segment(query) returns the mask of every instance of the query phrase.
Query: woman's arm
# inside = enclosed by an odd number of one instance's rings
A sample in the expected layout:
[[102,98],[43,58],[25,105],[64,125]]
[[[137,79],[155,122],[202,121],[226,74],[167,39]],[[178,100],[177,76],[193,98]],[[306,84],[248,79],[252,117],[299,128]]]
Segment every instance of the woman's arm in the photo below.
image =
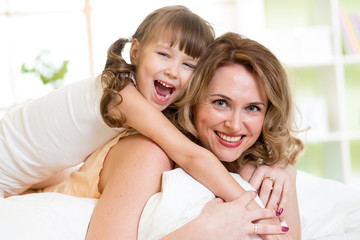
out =
[[99,189],[102,193],[101,197],[95,209],[90,222],[86,239],[137,239],[137,235],[138,225],[141,213],[148,199],[155,193],[160,191],[162,172],[172,169],[173,165],[164,152],[154,143],[141,135],[133,135],[121,139],[108,153],[103,166],[100,176]]
[[[198,217],[162,238],[162,240],[166,240],[168,239],[175,240],[179,239],[183,240],[187,239],[208,240],[214,239],[219,240],[230,240],[234,239],[251,240],[254,233],[255,227],[253,221],[261,219],[272,218],[276,217],[274,210],[266,209],[261,209],[251,210],[247,209],[248,204],[256,197],[256,193],[250,191],[244,193],[237,199],[231,202],[224,203],[222,199],[217,198],[207,203],[202,212]],[[280,226],[276,225],[257,224],[257,234],[284,234]]]
[[[138,91],[134,86],[129,84],[120,93],[123,98],[123,102],[108,112],[111,114],[116,114],[123,113],[126,117],[126,125],[130,126],[134,128],[157,143],[168,155],[173,160],[187,172],[213,192],[216,196],[220,197],[226,201],[231,201],[239,197],[245,190],[238,184],[215,156],[209,151],[192,142],[187,138],[157,109],[147,101]],[[254,209],[260,207],[253,201],[251,204]]]

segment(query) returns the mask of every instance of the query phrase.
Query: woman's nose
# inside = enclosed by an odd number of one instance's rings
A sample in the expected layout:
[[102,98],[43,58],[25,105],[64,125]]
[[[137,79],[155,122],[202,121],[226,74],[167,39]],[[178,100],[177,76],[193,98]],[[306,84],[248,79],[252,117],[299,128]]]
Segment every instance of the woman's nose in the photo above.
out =
[[225,126],[231,130],[231,131],[236,132],[240,131],[242,128],[243,124],[241,114],[236,112],[232,112],[226,120],[225,122]]

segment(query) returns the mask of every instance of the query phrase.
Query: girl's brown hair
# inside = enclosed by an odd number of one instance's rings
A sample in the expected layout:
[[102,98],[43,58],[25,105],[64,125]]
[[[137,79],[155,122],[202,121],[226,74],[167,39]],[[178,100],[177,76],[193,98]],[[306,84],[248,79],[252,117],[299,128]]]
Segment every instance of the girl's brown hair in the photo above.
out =
[[243,66],[256,77],[257,77],[264,86],[267,96],[269,102],[261,135],[255,143],[248,149],[234,162],[227,166],[227,168],[235,171],[245,163],[251,161],[255,162],[260,158],[266,165],[272,165],[280,161],[293,164],[304,147],[302,141],[292,136],[294,124],[293,117],[293,103],[289,84],[286,72],[277,58],[265,47],[257,42],[234,33],[228,33],[219,37],[210,46],[205,54],[200,60],[183,98],[178,102],[174,104],[165,112],[176,126],[193,141],[198,142],[198,134],[194,126],[193,116],[196,105],[203,100],[209,84],[218,68],[226,65],[239,64]]
[[[170,37],[170,46],[178,44],[181,51],[183,48],[186,54],[194,58],[199,58],[203,53],[209,44],[214,40],[215,36],[213,28],[206,21],[183,6],[167,6],[156,10],[148,15],[141,23],[132,37],[132,39],[137,39],[143,47],[150,42],[159,40],[159,38]],[[125,45],[130,39],[120,38],[110,46],[107,56],[107,60],[101,78],[102,87],[104,92],[100,104],[100,111],[105,123],[111,127],[121,127],[125,121],[125,116],[113,116],[108,113],[108,104],[120,104],[122,100],[121,96],[119,93],[125,86],[131,82],[131,76],[136,76],[136,66],[126,62],[122,56],[122,51]],[[120,96],[120,102],[113,103],[118,96]]]

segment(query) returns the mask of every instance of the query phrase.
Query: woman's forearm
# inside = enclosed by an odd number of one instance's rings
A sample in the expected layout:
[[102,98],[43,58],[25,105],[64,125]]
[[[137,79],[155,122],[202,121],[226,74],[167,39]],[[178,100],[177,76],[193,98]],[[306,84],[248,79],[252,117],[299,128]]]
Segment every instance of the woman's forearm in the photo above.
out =
[[204,231],[204,227],[206,227],[206,222],[203,221],[202,218],[198,217],[197,218],[175,230],[162,238],[160,239],[163,240],[185,240],[189,239],[190,240],[195,239],[200,240],[204,239],[209,239],[209,237],[211,237],[206,235],[207,231]]
[[[261,219],[262,221],[275,218],[275,211],[268,209],[260,209],[252,210],[248,209],[248,204],[257,196],[255,192],[250,191],[241,195],[240,197],[233,201],[224,203],[221,199],[217,198],[210,201],[205,205],[200,215],[194,219],[170,233],[162,239],[207,239],[225,240],[240,239],[250,239],[250,236],[254,234],[254,221]],[[279,225],[274,225],[268,222],[266,223],[261,223],[261,227],[258,228],[257,233],[265,236],[264,239],[271,240],[279,239],[284,233]]]
[[286,204],[286,208],[284,211],[283,216],[286,222],[289,227],[289,231],[288,234],[292,236],[292,239],[297,240],[301,240],[301,224],[297,195],[296,184],[294,184],[294,186],[289,195],[288,203]]

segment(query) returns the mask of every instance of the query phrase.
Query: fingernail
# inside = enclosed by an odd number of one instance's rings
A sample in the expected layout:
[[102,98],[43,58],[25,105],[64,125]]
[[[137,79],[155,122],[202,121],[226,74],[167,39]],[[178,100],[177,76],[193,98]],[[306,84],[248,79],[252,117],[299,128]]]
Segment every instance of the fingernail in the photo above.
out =
[[277,211],[276,212],[276,216],[280,216],[282,214],[283,210],[283,208],[281,208]]
[[282,232],[288,232],[289,230],[289,228],[284,226],[281,227]]

